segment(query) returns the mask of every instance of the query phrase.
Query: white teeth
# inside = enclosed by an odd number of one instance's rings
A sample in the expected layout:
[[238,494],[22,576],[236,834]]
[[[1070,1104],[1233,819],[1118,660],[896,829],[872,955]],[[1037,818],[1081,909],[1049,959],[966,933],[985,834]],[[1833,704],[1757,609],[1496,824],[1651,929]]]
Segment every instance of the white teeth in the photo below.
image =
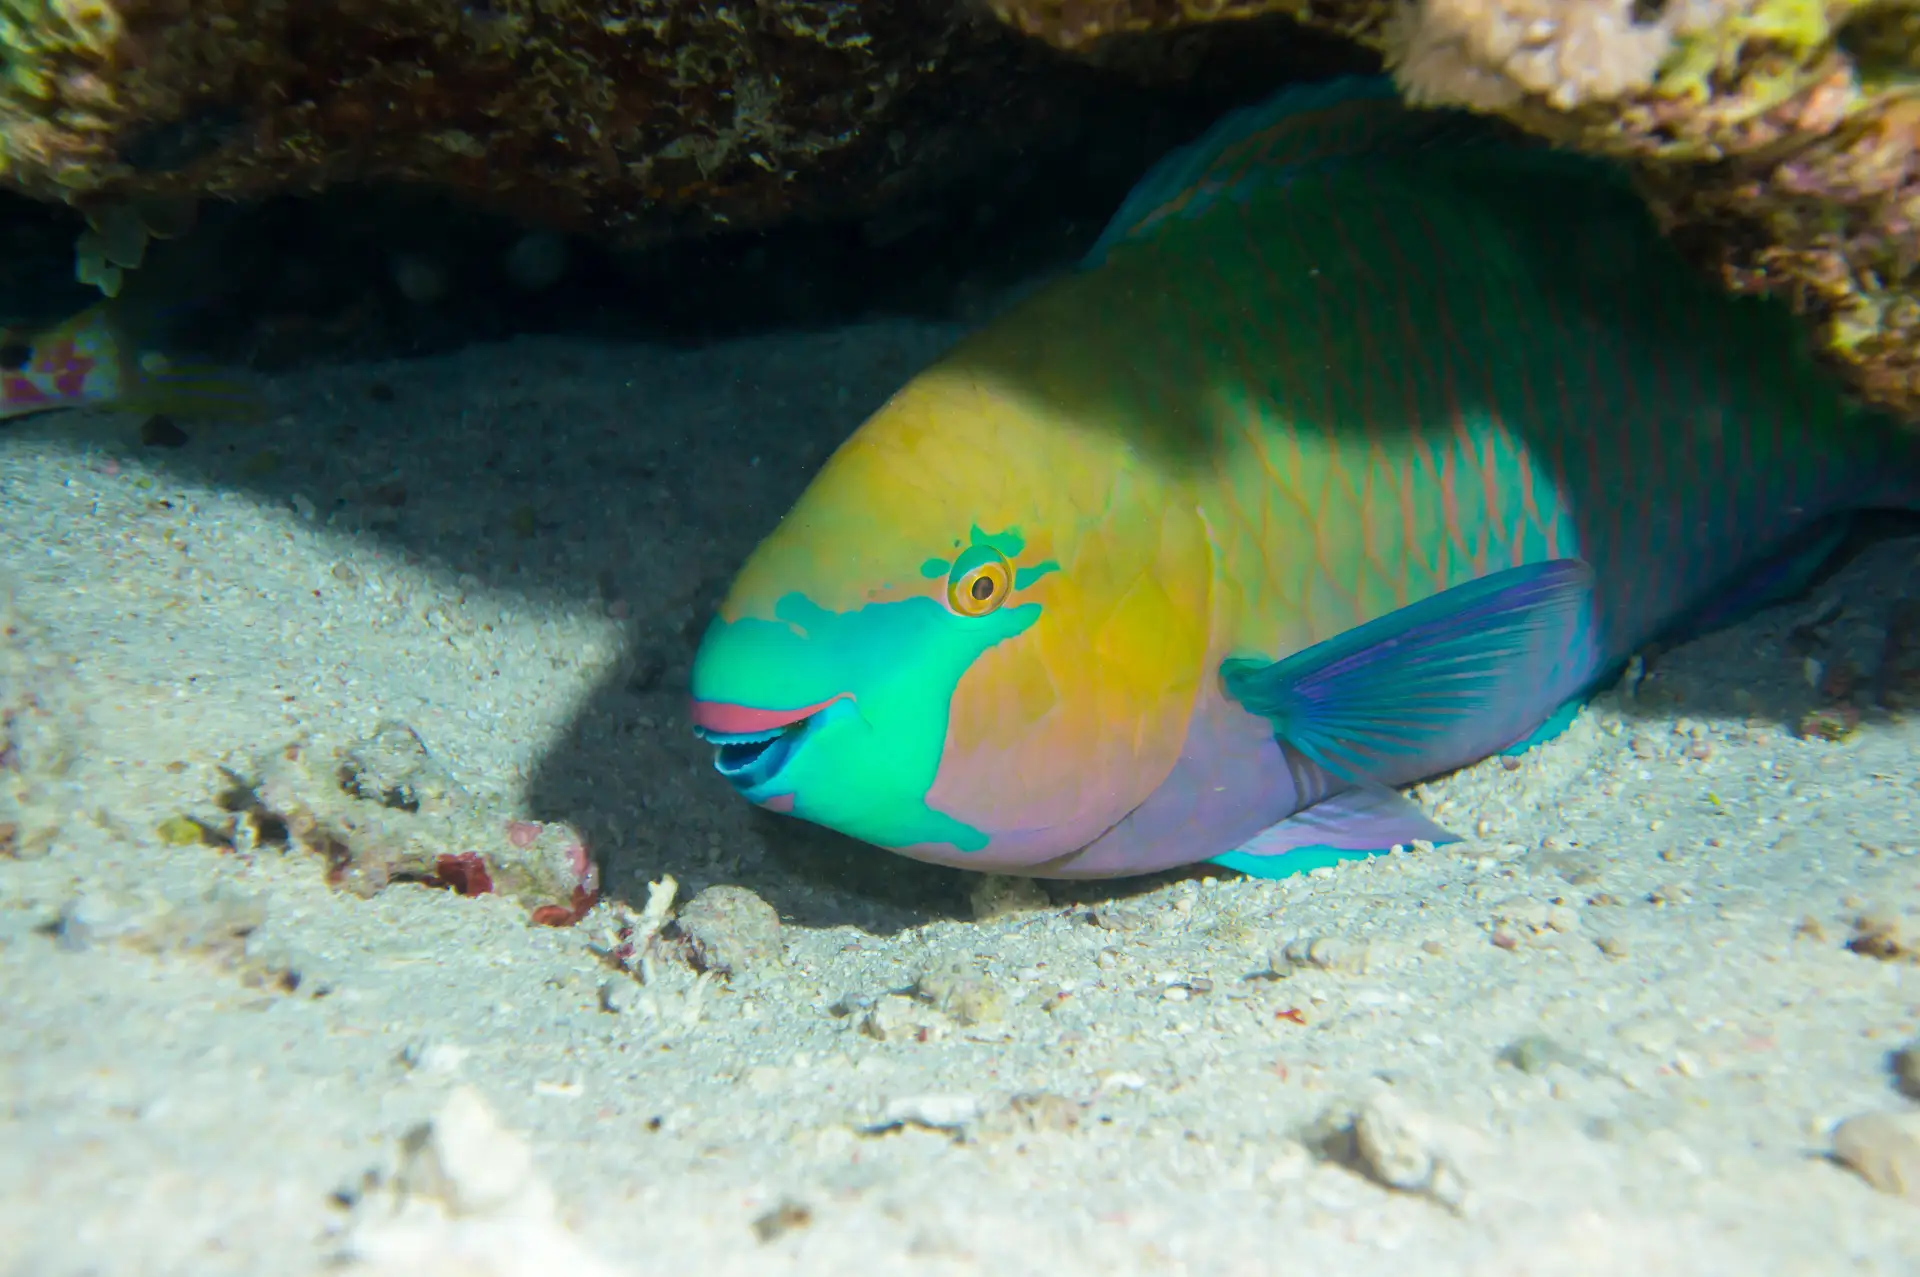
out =
[[725,733],[696,729],[701,738],[717,745],[731,745],[759,743],[775,739],[786,732],[788,728],[784,726],[760,733]]

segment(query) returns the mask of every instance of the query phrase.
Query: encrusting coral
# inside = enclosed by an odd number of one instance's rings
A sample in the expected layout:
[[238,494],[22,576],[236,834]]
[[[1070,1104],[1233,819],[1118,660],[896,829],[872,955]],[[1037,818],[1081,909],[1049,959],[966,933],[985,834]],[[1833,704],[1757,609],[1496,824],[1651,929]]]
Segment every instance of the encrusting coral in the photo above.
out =
[[145,245],[130,223],[165,234],[144,212],[155,197],[248,198],[320,188],[342,180],[397,180],[453,191],[550,229],[591,232],[633,246],[718,227],[746,228],[819,212],[858,212],[904,185],[979,158],[1026,117],[1044,121],[1057,79],[1032,72],[1059,59],[948,0],[869,5],[842,0],[771,0],[736,6],[684,0],[335,0],[0,0],[0,181],[31,196],[73,204],[95,223],[95,234],[80,246],[81,273],[109,291]]
[[1478,0],[1427,0],[1395,10],[1383,30],[1383,39],[1406,97],[1411,101],[1465,105],[1485,112],[1513,107],[1532,97],[1565,111],[1590,101],[1611,101],[1650,84],[1678,34],[1693,34],[1709,16],[1698,11],[1709,6],[1680,0],[1654,17],[1636,15],[1636,6],[1626,0],[1511,0],[1501,5]]
[[1782,294],[1810,319],[1819,345],[1867,398],[1920,419],[1920,80],[1920,5],[1906,0],[1314,0],[990,0],[997,15],[1063,49],[1097,51],[1097,40],[1120,31],[1162,30],[1185,23],[1283,13],[1309,26],[1338,31],[1378,51],[1410,101],[1495,112],[1558,143],[1632,162],[1659,216],[1736,291]]

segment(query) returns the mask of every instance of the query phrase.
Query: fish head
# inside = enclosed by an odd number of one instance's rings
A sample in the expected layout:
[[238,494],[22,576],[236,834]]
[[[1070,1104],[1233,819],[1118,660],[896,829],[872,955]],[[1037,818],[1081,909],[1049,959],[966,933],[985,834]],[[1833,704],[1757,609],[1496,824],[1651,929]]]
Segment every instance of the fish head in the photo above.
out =
[[841,447],[742,569],[704,638],[692,672],[693,718],[722,776],[750,800],[918,859],[998,871],[1044,871],[1045,862],[1078,850],[1128,813],[1164,779],[1178,757],[1208,655],[1211,554],[1199,516],[1176,482],[1140,460],[1111,432],[1081,427],[1029,392],[1014,391],[967,367],[937,366],[904,388]]

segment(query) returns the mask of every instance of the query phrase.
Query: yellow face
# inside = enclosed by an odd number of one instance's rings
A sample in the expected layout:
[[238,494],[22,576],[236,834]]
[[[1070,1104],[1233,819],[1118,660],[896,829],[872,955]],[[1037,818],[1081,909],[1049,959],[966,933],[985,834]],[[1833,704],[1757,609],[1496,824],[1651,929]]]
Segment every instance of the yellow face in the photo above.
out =
[[1135,455],[1121,432],[1088,427],[1059,413],[1048,398],[984,374],[963,352],[912,382],[846,443],[741,572],[704,642],[694,670],[695,724],[717,745],[716,766],[752,800],[922,858],[993,870],[1031,866],[1081,848],[1134,808],[1173,768],[1202,679],[1208,640],[1210,554],[1201,521],[1182,484]]

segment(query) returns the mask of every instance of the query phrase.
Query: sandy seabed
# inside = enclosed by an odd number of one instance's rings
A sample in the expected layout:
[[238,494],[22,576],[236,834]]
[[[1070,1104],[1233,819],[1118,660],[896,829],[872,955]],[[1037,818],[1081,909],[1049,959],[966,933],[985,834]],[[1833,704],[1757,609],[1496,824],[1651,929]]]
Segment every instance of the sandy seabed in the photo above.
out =
[[[1823,676],[1853,661],[1872,679],[1899,596],[1920,596],[1920,541],[1882,540],[1807,599],[1664,655],[1632,692],[1603,696],[1565,737],[1510,766],[1496,760],[1420,792],[1468,840],[1273,883],[1191,875],[1036,892],[912,864],[752,810],[728,793],[685,724],[685,673],[710,605],[836,440],[955,335],[935,326],[889,324],[680,352],[539,338],[404,364],[317,369],[276,382],[270,425],[185,425],[183,446],[141,447],[138,418],[108,413],[39,417],[0,429],[0,569],[12,590],[0,663],[0,709],[34,720],[8,778],[31,802],[0,873],[0,1272],[21,1277],[108,1274],[1260,1274],[1908,1274],[1920,1272],[1920,1140],[1890,1061],[1920,1030],[1920,720],[1871,711],[1844,743],[1795,734]],[[396,723],[411,729],[475,820],[508,829],[564,824],[599,862],[601,902],[574,927],[530,926],[528,900],[400,881],[368,896],[327,886],[328,859],[269,829],[233,839],[232,789],[298,748],[320,757]],[[662,931],[671,908],[718,884],[746,888],[779,912],[778,935],[744,898]],[[1878,1112],[1850,1153],[1883,1187],[1833,1157],[1837,1122]]]

